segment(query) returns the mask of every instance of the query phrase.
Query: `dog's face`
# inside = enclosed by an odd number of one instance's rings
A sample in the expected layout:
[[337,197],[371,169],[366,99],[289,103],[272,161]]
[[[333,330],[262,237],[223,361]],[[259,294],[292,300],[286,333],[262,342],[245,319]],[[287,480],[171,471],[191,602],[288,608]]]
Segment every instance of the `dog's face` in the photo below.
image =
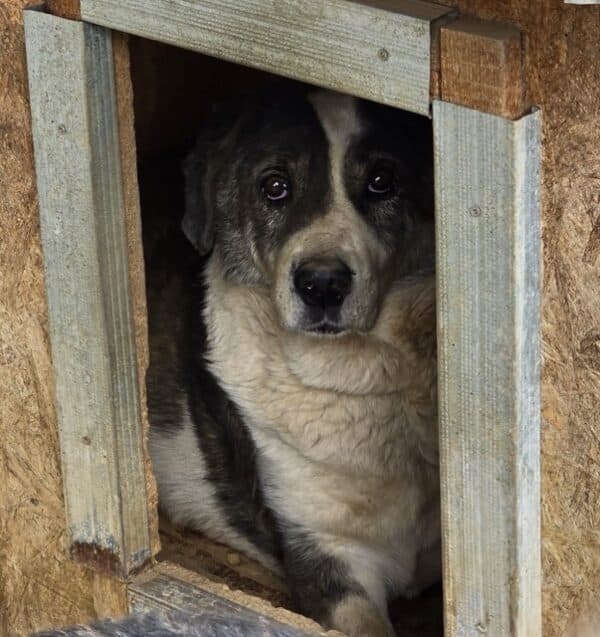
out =
[[284,91],[264,94],[240,104],[207,128],[186,162],[186,212],[182,228],[201,254],[215,250],[227,277],[242,284],[267,287],[285,328],[320,334],[334,334],[349,330],[368,331],[375,323],[381,303],[393,282],[414,271],[433,268],[433,206],[431,125],[427,119],[324,90],[306,95],[297,92]]

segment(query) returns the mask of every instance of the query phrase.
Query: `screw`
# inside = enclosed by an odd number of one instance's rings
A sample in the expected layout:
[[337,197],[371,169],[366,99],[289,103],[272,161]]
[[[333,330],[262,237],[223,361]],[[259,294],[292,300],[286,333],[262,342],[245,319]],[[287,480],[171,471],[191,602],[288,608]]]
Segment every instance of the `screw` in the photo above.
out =
[[389,58],[389,53],[387,49],[383,48],[380,48],[378,52],[378,57],[383,61],[387,61]]
[[58,126],[58,130],[61,134],[65,134],[67,131],[66,125],[62,124]]
[[468,211],[469,215],[473,217],[479,217],[482,215],[482,211],[480,207],[478,206],[472,206]]

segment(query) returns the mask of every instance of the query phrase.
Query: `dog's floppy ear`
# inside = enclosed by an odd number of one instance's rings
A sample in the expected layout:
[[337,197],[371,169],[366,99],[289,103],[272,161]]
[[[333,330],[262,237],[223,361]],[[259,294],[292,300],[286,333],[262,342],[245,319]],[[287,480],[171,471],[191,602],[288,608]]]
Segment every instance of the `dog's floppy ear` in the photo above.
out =
[[181,225],[184,234],[201,255],[207,255],[212,249],[215,238],[215,203],[214,182],[219,166],[218,162],[222,161],[229,141],[234,135],[240,115],[239,102],[231,102],[214,108],[196,142],[195,146],[183,162],[183,169],[185,184],[185,210]]
[[214,240],[214,206],[210,192],[209,175],[208,145],[203,140],[199,140],[194,148],[184,161],[183,168],[185,183],[185,210],[181,225],[184,234],[201,255],[205,255],[211,251]]

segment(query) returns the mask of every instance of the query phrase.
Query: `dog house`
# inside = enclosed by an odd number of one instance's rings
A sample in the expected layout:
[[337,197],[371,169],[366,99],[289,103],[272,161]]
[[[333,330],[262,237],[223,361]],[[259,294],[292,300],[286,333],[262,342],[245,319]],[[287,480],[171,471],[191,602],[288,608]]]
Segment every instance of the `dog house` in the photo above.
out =
[[[434,131],[441,459],[445,635],[455,637],[475,635],[534,637],[542,634],[542,560],[540,440],[540,356],[541,258],[540,201],[541,111],[547,94],[530,84],[532,54],[540,65],[538,23],[531,17],[531,33],[512,23],[466,17],[457,9],[418,0],[312,0],[300,3],[281,0],[202,2],[171,0],[84,0],[28,9],[24,17],[34,148],[64,499],[65,541],[70,558],[86,568],[72,567],[83,600],[89,587],[93,602],[70,614],[75,618],[125,614],[132,610],[159,608],[199,611],[209,606],[227,612],[252,609],[314,634],[315,625],[168,562],[154,562],[159,548],[155,487],[145,448],[146,413],[144,377],[147,359],[144,271],[137,186],[133,96],[127,34],[370,99],[432,118]],[[592,463],[586,508],[590,516],[598,499],[598,422],[580,417],[577,427]],[[591,601],[600,588],[588,548],[599,549],[595,515],[581,544],[583,585]],[[545,635],[559,635],[561,600],[550,592],[545,607]],[[597,363],[597,336],[590,318],[580,349],[591,370]],[[596,220],[585,252],[586,280],[590,280],[599,243]],[[558,427],[564,412],[551,413],[559,402],[546,399],[544,417]],[[59,621],[38,611],[38,626]],[[579,26],[576,7],[562,9]],[[568,616],[585,609],[583,594]],[[546,489],[560,483],[546,474]],[[592,400],[590,379],[585,400]],[[550,455],[555,472],[561,465]]]

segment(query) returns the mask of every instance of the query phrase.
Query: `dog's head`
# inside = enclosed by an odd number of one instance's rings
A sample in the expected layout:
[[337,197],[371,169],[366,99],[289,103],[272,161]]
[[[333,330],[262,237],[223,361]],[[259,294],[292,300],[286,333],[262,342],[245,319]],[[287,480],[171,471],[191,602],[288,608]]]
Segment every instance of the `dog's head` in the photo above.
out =
[[327,91],[305,94],[288,89],[261,94],[231,107],[207,126],[185,164],[186,208],[182,229],[201,254],[214,250],[227,278],[242,284],[267,287],[285,328],[316,333],[337,333],[349,330],[368,331],[374,324],[385,295],[393,282],[414,271],[433,268],[433,205],[431,124],[425,118]]

